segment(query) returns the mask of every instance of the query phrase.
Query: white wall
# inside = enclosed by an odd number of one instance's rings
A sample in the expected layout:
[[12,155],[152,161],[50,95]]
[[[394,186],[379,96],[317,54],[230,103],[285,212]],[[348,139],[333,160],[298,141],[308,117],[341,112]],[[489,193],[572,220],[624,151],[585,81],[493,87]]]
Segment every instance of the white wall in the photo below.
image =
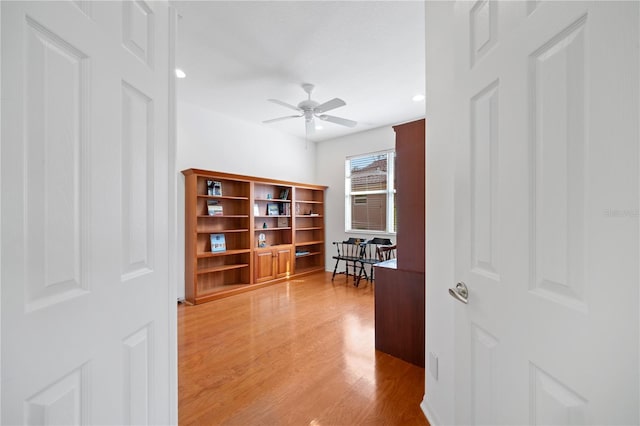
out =
[[314,183],[315,171],[315,143],[282,133],[259,123],[254,124],[226,116],[186,102],[178,102],[177,172],[189,168],[198,168],[210,170],[308,183]]
[[[391,149],[395,149],[395,133],[391,125],[317,143],[316,153],[317,157],[316,164],[316,174],[318,183],[329,187],[326,193],[325,215],[326,269],[332,271],[335,262],[331,259],[335,253],[331,241],[341,241],[349,237],[369,238],[374,236],[370,233],[345,233],[344,219],[345,203],[344,189],[345,169],[345,159],[349,156]],[[376,234],[376,236],[387,237],[396,242],[396,234]]]
[[[178,102],[176,173],[177,187],[177,241],[184,242],[184,178],[180,171],[190,168],[194,168],[307,183],[323,183],[315,181],[316,153],[316,144],[302,139],[279,132],[261,124],[253,124],[216,113],[193,104]],[[178,299],[184,298],[184,244],[179,243],[177,253],[178,263],[176,273],[177,277]]]

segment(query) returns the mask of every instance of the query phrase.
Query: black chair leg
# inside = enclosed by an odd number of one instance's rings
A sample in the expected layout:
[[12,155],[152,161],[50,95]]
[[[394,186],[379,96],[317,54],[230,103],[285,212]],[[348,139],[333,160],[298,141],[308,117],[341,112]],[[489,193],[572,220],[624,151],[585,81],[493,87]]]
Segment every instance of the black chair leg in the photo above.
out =
[[364,266],[362,263],[358,272],[357,277],[354,274],[354,286],[357,287],[358,287],[363,273],[364,272],[366,278],[366,270],[364,270]]
[[340,259],[339,261],[339,258],[336,262],[333,272],[332,278],[331,280],[333,281],[336,274],[336,273]]

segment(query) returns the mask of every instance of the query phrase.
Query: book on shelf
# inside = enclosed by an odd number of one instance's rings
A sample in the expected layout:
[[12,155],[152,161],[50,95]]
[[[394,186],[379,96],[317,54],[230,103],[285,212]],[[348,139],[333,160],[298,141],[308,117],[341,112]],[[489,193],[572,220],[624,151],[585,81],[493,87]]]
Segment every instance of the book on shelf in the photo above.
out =
[[222,194],[222,184],[220,181],[208,180],[207,181],[207,195],[221,196]]
[[207,205],[208,215],[213,216],[219,216],[223,215],[223,206],[219,204],[217,200],[207,200]]
[[260,216],[260,212],[258,203],[254,203],[254,216]]
[[225,235],[223,234],[210,234],[211,250],[211,252],[222,252],[226,251],[226,246]]
[[295,256],[304,256],[310,254],[310,252],[306,250],[296,250]]
[[282,215],[286,216],[290,216],[291,212],[291,205],[288,203],[281,203],[279,209],[279,214]]

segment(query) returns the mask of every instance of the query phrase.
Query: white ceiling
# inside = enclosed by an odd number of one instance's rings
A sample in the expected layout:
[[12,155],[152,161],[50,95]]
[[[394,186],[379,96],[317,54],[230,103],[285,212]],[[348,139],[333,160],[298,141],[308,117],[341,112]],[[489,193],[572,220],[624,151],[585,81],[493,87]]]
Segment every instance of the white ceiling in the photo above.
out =
[[415,102],[410,98],[425,91],[424,46],[424,2],[417,1],[174,1],[180,17],[178,32],[177,66],[186,72],[187,78],[178,81],[178,99],[199,105],[222,114],[305,138],[304,117],[262,125],[263,120],[295,114],[292,110],[266,101],[271,97],[295,105],[306,98],[301,83],[316,84],[312,99],[322,103],[337,96],[348,104],[327,113],[356,121],[358,125],[353,129],[326,122],[319,122],[323,127],[310,140],[319,141],[423,117],[425,109],[424,102]]

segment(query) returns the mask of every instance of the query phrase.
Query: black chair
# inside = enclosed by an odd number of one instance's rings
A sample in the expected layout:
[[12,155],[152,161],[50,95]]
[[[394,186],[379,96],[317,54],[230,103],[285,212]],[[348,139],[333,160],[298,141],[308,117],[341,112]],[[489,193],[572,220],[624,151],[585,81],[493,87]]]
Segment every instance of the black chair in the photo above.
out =
[[[362,245],[361,252],[361,256],[357,263],[359,264],[359,271],[355,281],[355,287],[359,286],[360,281],[363,276],[366,280],[374,281],[374,270],[373,265],[382,261],[380,256],[380,249],[384,247],[388,247],[392,246],[395,247],[390,239],[386,238],[380,238],[376,237],[367,241]],[[367,272],[367,264],[369,267],[369,272]],[[389,256],[392,254],[389,250]]]
[[[332,257],[336,260],[332,277],[333,282],[336,273],[345,274],[348,280],[349,272],[349,268],[351,267],[353,278],[354,276],[354,285],[357,277],[356,273],[358,262],[361,257],[361,251],[364,240],[356,238],[350,238],[341,242],[332,242],[336,248],[337,254]],[[345,271],[341,272],[337,272],[339,264],[341,261],[345,262]]]
[[391,240],[387,238],[382,238],[376,237],[367,241],[368,244],[383,245],[388,246],[393,244]]
[[378,258],[380,262],[396,258],[396,252],[397,246],[395,245],[385,245],[383,246],[379,246],[378,249]]

